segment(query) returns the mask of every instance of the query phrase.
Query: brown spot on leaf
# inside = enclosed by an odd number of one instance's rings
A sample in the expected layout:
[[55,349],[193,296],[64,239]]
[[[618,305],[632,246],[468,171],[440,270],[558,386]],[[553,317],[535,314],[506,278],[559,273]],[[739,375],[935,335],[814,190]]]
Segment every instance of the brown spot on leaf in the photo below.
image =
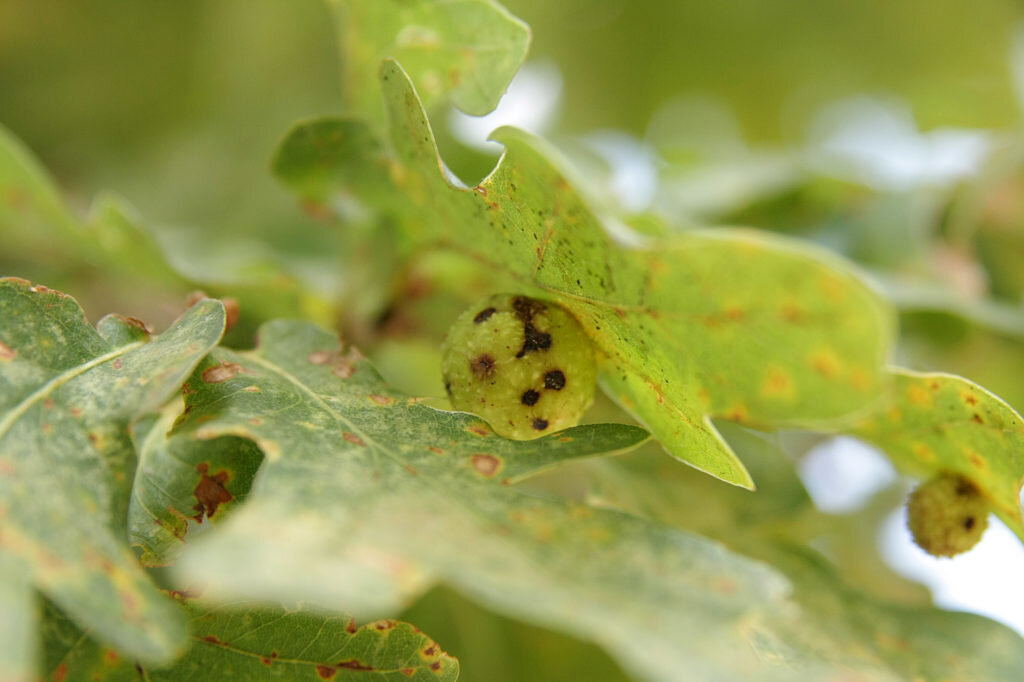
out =
[[325,679],[330,679],[334,678],[337,672],[337,668],[332,666],[322,665],[317,665],[316,668],[318,674],[320,678]]
[[441,669],[442,665],[440,661],[436,661],[432,663],[429,665],[430,669],[434,671],[438,671]]
[[963,396],[965,402],[971,405],[976,405],[978,401],[976,396],[971,393],[968,393]]
[[321,350],[315,351],[309,354],[307,358],[310,363],[316,365],[324,365],[329,363],[336,355],[336,351]]
[[17,352],[12,349],[11,347],[0,341],[0,361],[9,361],[17,356]]
[[371,401],[378,405],[382,406],[386,406],[394,403],[394,399],[388,396],[381,395],[377,394],[370,394],[368,397]]
[[473,360],[470,361],[470,368],[474,375],[481,379],[489,377],[493,375],[496,367],[496,363],[493,357],[489,354],[483,353]]
[[980,415],[976,413],[974,413],[972,417],[972,422],[979,424],[984,424],[984,422]]
[[440,448],[433,446],[428,446],[428,449],[432,452],[436,454],[440,455],[444,454],[444,450]]
[[491,432],[488,427],[480,423],[477,423],[467,427],[467,431],[473,434],[484,437],[490,436]]
[[229,502],[233,499],[232,494],[224,487],[230,477],[227,471],[221,470],[212,476],[208,475],[209,465],[204,462],[197,465],[196,469],[200,474],[200,480],[193,491],[198,503],[193,508],[197,513],[193,518],[200,523],[206,518],[212,517],[216,512],[219,505]]
[[547,420],[540,418],[535,418],[532,423],[533,430],[542,431],[548,428],[549,424]]
[[374,668],[355,659],[348,659],[350,660],[340,661],[336,666],[343,669],[362,671],[373,671]]
[[404,675],[408,677],[412,677],[415,673],[415,669],[407,667],[405,668],[400,669],[400,672]]
[[356,633],[357,627],[356,622],[354,618],[350,618],[346,625],[345,629],[347,633],[352,634]]
[[428,657],[434,657],[437,653],[438,648],[436,644],[432,644],[423,649],[423,654]]
[[219,383],[234,378],[243,368],[239,364],[231,362],[223,362],[219,364],[208,368],[201,375],[203,381],[207,383]]
[[207,635],[202,638],[207,643],[219,646],[223,646],[226,644],[213,635]]
[[231,330],[237,322],[240,316],[240,305],[236,298],[222,298],[221,301],[225,309],[225,331]]
[[501,468],[503,462],[500,457],[490,454],[475,454],[471,456],[471,464],[474,470],[484,477],[493,477]]
[[383,619],[372,623],[372,626],[379,631],[385,631],[391,629],[395,627],[397,623],[394,621],[387,619]]
[[344,440],[348,442],[362,447],[366,446],[365,442],[358,436],[352,433],[347,432],[343,432],[342,436]]
[[66,679],[67,675],[67,663],[60,663],[54,671],[53,676],[53,680],[56,682],[62,682]]

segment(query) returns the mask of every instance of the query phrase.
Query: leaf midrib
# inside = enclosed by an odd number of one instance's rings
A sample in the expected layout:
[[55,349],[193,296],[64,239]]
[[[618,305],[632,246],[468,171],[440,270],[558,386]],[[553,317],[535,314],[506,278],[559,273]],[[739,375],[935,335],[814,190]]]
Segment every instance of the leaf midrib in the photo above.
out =
[[19,419],[35,404],[49,396],[63,385],[96,367],[125,354],[148,343],[148,341],[136,341],[94,358],[54,377],[35,391],[4,416],[0,423],[0,442],[4,439],[13,424]]

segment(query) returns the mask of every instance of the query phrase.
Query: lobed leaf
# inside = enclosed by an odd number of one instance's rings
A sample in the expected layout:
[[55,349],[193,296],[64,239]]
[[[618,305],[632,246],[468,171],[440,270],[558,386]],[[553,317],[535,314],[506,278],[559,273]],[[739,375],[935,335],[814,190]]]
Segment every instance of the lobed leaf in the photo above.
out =
[[924,374],[894,368],[887,403],[878,410],[865,418],[850,432],[884,450],[902,472],[925,479],[944,472],[958,473],[972,481],[989,501],[995,514],[1024,541],[1024,520],[1022,516],[1020,494],[1024,479],[1024,419],[1004,401],[969,380],[946,374]]
[[[896,585],[903,600],[893,598],[894,576],[878,553],[874,535],[850,536],[847,519],[817,513],[788,456],[774,439],[725,424],[722,431],[764,483],[754,498],[735,488],[707,485],[707,481],[689,469],[665,464],[663,458],[636,456],[598,462],[596,495],[601,501],[676,527],[705,534],[746,555],[770,563],[791,582],[794,609],[773,611],[767,627],[782,642],[778,653],[793,666],[793,679],[832,679],[802,673],[798,666],[808,659],[829,661],[845,670],[839,679],[862,680],[897,679],[937,679],[958,681],[1014,679],[1024,667],[1024,639],[1005,626],[975,615],[942,611],[921,600],[905,585]],[[810,541],[868,555],[861,560],[874,564],[870,582],[851,583],[848,567],[834,564],[806,544]],[[858,516],[855,528],[862,528],[865,520]],[[692,503],[679,505],[680,495]],[[842,550],[833,552],[842,561]],[[756,674],[746,679],[763,679]]]
[[[159,594],[126,547],[123,534],[129,492],[135,469],[135,454],[126,429],[139,414],[159,408],[219,339],[224,327],[224,306],[210,299],[197,303],[163,334],[151,341],[135,319],[107,318],[96,331],[88,325],[78,304],[69,296],[15,278],[0,281],[0,555],[4,570],[26,585],[35,585],[79,622],[122,651],[150,662],[166,661],[179,651],[184,639],[184,625],[174,606]],[[0,610],[18,613],[10,603]]]
[[448,97],[460,109],[471,115],[484,115],[494,109],[526,55],[530,40],[529,27],[492,0],[331,0],[341,44],[344,94],[348,111],[374,122],[380,117],[380,87],[375,77],[378,66],[383,58],[396,58],[406,65],[412,77],[419,86],[428,108]]
[[203,459],[202,445],[227,436],[252,438],[266,457],[248,501],[217,529],[199,538],[182,554],[176,573],[186,584],[202,583],[210,596],[306,601],[328,608],[373,615],[398,608],[440,580],[501,613],[566,631],[601,644],[629,670],[645,680],[675,680],[683,673],[696,679],[792,679],[792,665],[812,678],[839,670],[837,661],[817,656],[812,648],[794,651],[774,614],[791,613],[787,581],[779,574],[703,538],[610,510],[527,495],[501,483],[562,461],[636,446],[646,438],[636,427],[605,425],[577,427],[530,442],[500,440],[474,416],[431,409],[390,391],[367,362],[338,348],[333,335],[301,322],[274,322],[262,327],[258,349],[244,354],[217,349],[186,384],[187,412],[171,436],[175,452],[191,465]]
[[355,621],[346,617],[330,616],[302,609],[293,611],[242,604],[213,608],[179,597],[188,616],[192,642],[188,653],[169,667],[145,668],[97,643],[50,604],[42,627],[45,636],[44,671],[48,678],[72,682],[85,680],[106,682],[143,679],[164,682],[242,680],[250,681],[307,679],[314,680],[396,682],[453,682],[458,676],[458,661],[444,652],[437,643],[409,624],[384,619],[357,627]]
[[[426,115],[409,78],[396,62],[387,60],[380,74],[391,121],[392,158],[388,159],[359,125],[350,121],[317,121],[298,128],[284,141],[274,161],[279,177],[305,200],[333,206],[338,196],[355,196],[391,223],[398,223],[409,249],[440,248],[461,253],[533,295],[557,301],[575,315],[601,352],[603,388],[645,424],[671,454],[730,483],[752,488],[754,482],[711,424],[711,416],[752,424],[826,426],[868,405],[883,391],[883,365],[894,328],[891,313],[848,264],[829,254],[781,238],[744,230],[694,231],[622,246],[612,239],[554,162],[554,153],[530,134],[505,127],[493,134],[506,148],[498,167],[478,187],[466,188],[449,176],[438,154]],[[386,170],[391,187],[368,190],[359,179]]]

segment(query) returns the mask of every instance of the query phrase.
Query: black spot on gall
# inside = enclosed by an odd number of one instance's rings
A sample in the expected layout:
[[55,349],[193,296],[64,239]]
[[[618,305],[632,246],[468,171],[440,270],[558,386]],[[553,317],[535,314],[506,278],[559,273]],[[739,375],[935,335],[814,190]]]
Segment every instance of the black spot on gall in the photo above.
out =
[[491,317],[497,310],[493,307],[489,307],[479,312],[474,318],[473,321],[475,324],[479,324],[485,321]]
[[470,362],[470,367],[473,373],[479,378],[490,377],[495,371],[496,364],[494,359],[491,355],[484,353],[479,356]]
[[549,425],[548,421],[540,418],[538,418],[533,421],[532,425],[534,429],[538,431],[542,431],[546,429]]
[[540,395],[536,390],[530,389],[522,394],[521,398],[521,402],[523,405],[532,406],[536,404],[540,397]]
[[974,527],[975,523],[975,519],[972,515],[964,519],[963,526],[965,530],[970,530]]
[[545,388],[560,391],[566,386],[566,377],[562,371],[556,369],[546,373],[544,378]]

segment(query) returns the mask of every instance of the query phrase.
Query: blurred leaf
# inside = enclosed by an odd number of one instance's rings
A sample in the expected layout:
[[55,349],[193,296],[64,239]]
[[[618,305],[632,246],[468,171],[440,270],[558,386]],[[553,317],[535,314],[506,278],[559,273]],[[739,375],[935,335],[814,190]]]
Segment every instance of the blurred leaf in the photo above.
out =
[[149,415],[132,426],[132,434],[139,460],[132,490],[127,519],[128,533],[132,546],[142,549],[140,560],[144,566],[157,566],[172,563],[183,548],[187,532],[205,530],[197,525],[218,523],[247,496],[263,456],[251,441],[235,437],[222,438],[193,446],[188,454],[202,458],[194,462],[176,450],[182,443],[166,439],[166,435],[181,412],[180,404],[171,404],[159,415]]
[[440,646],[409,624],[383,620],[357,627],[354,620],[302,610],[291,611],[233,603],[229,608],[212,608],[182,600],[190,624],[192,647],[185,656],[167,668],[147,669],[98,644],[54,607],[48,604],[44,626],[45,649],[44,672],[48,678],[71,682],[89,680],[106,682],[143,679],[163,682],[243,680],[247,681],[313,679],[344,681],[369,680],[376,682],[453,682],[458,678],[459,662],[441,650]]
[[4,567],[16,582],[29,580],[75,618],[122,651],[151,662],[166,661],[176,653],[184,639],[183,623],[173,607],[157,592],[123,543],[123,528],[135,463],[135,453],[126,431],[130,421],[167,400],[200,359],[219,340],[225,322],[222,304],[208,299],[196,304],[171,328],[152,341],[130,320],[110,318],[100,323],[98,332],[87,325],[80,307],[71,297],[20,280],[0,279],[0,525],[0,552],[9,557]]
[[37,631],[36,598],[30,574],[20,568],[18,559],[0,549],[0,680],[7,682],[18,682],[32,678],[37,648],[35,642]]
[[437,411],[390,392],[369,364],[337,349],[334,335],[300,323],[274,322],[261,329],[259,349],[243,354],[217,350],[186,384],[187,410],[173,437],[206,441],[230,434],[254,439],[267,457],[250,500],[221,527],[195,541],[177,565],[184,582],[202,581],[210,595],[294,599],[367,615],[397,608],[440,579],[500,613],[554,627],[600,643],[626,667],[645,679],[672,680],[685,668],[697,679],[743,677],[765,669],[765,680],[782,675],[761,662],[782,646],[762,627],[769,614],[785,608],[786,585],[768,568],[724,551],[715,543],[614,512],[529,496],[501,484],[571,458],[627,449],[643,441],[644,434],[633,426],[603,425],[578,427],[531,442],[500,440],[472,415]]
[[449,96],[456,107],[472,115],[484,115],[494,109],[526,55],[530,39],[529,28],[493,0],[331,0],[339,29],[342,58],[344,95],[348,112],[372,122],[380,119],[380,89],[377,75],[380,62],[386,58],[399,58],[417,84],[428,109]]
[[[525,133],[504,127],[494,135],[507,149],[497,169],[476,189],[460,187],[444,174],[426,117],[407,76],[395,62],[387,61],[381,73],[391,116],[395,157],[387,158],[352,121],[319,122],[294,130],[277,154],[275,167],[282,180],[306,200],[331,206],[336,196],[353,194],[400,225],[410,247],[451,249],[541,296],[553,299],[573,312],[603,354],[603,386],[629,410],[640,417],[674,456],[734,484],[751,487],[751,478],[711,425],[708,415],[752,423],[820,425],[863,406],[881,390],[880,370],[892,333],[889,311],[841,260],[795,243],[748,231],[691,232],[630,249],[616,245],[549,157],[552,151]],[[394,185],[360,194],[362,183],[349,184],[347,179],[384,175],[385,166]],[[318,165],[300,161],[316,148]]]
[[890,457],[899,469],[918,478],[927,479],[944,472],[957,473],[972,481],[989,501],[996,515],[1024,541],[1024,522],[1021,511],[1020,493],[1024,478],[1024,419],[1001,399],[966,379],[945,374],[921,374],[899,369],[893,371],[892,387],[885,404],[852,429],[851,433],[879,447]]
[[[597,485],[595,499],[680,528],[704,533],[747,555],[766,562],[781,572],[793,585],[792,598],[798,609],[773,611],[768,627],[786,643],[783,656],[798,660],[800,656],[834,662],[844,670],[842,679],[861,680],[900,679],[986,680],[1011,679],[1024,665],[1024,640],[1008,628],[978,616],[946,612],[916,603],[921,589],[903,581],[907,597],[900,604],[871,586],[866,590],[847,585],[839,569],[805,544],[810,540],[839,544],[857,543],[852,549],[874,558],[876,580],[887,580],[890,573],[878,555],[873,541],[846,534],[849,526],[844,518],[833,519],[816,512],[793,467],[792,461],[770,438],[727,425],[722,431],[763,483],[757,494],[715,484],[682,468],[666,466],[653,457],[632,456],[596,462]],[[823,676],[807,675],[794,668],[792,679],[827,679]],[[896,583],[889,582],[884,589],[895,589]]]
[[0,126],[0,235],[8,247],[0,264],[7,268],[13,267],[10,258],[37,258],[60,262],[63,268],[74,266],[105,270],[110,279],[139,283],[151,288],[159,286],[182,289],[186,286],[181,277],[170,268],[154,240],[133,221],[128,210],[109,194],[98,198],[87,221],[80,221],[68,209],[49,176],[32,155],[10,132]]
[[604,682],[633,682],[600,647],[563,633],[501,616],[482,607],[450,589],[439,587],[432,590],[401,614],[402,619],[415,623],[444,644],[450,653],[458,657],[460,664],[460,682],[565,682],[569,681]]

